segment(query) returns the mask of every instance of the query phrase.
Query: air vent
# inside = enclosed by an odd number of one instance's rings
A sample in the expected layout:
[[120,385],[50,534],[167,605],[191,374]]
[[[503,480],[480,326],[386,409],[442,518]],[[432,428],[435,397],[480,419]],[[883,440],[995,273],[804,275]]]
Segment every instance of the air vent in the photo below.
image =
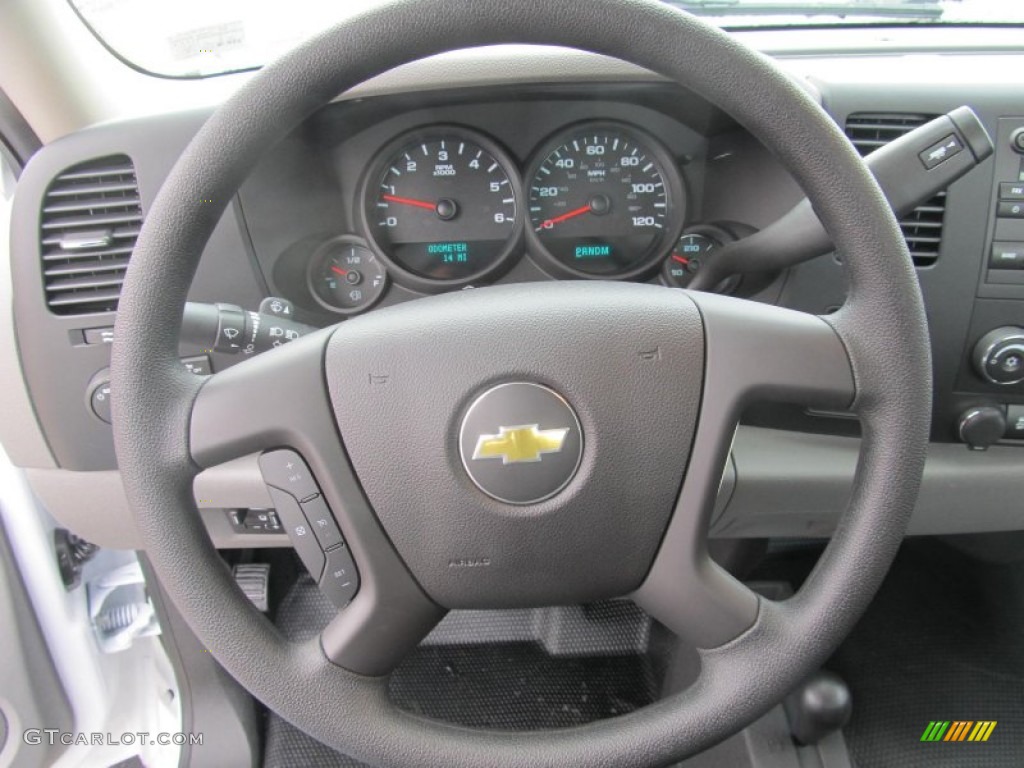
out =
[[[899,222],[915,265],[920,268],[932,265],[938,260],[946,205],[946,192],[941,192],[906,216]],[[845,132],[862,156],[863,156],[933,119],[937,115],[884,113],[856,113],[848,117]]]
[[119,154],[70,167],[53,180],[44,198],[41,219],[42,264],[47,305],[56,315],[73,315],[115,311],[126,269],[142,223],[142,214],[134,167],[128,157]]

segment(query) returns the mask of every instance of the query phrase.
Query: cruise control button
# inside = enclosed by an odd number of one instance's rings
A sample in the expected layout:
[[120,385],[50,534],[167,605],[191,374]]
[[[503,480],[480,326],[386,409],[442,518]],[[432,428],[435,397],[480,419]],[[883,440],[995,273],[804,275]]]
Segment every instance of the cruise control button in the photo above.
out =
[[359,588],[359,577],[353,560],[347,546],[339,546],[327,552],[327,561],[323,576],[319,584],[322,591],[336,607],[343,608],[352,600]]
[[270,486],[268,490],[275,507],[276,512],[298,555],[314,580],[319,580],[324,569],[325,556],[298,503],[291,495]]
[[259,457],[259,465],[265,481],[268,485],[286,491],[300,501],[307,499],[319,493],[319,489],[310,471],[301,457],[294,451],[282,449],[265,453]]
[[323,549],[327,550],[345,542],[322,495],[301,504],[302,510],[312,530]]

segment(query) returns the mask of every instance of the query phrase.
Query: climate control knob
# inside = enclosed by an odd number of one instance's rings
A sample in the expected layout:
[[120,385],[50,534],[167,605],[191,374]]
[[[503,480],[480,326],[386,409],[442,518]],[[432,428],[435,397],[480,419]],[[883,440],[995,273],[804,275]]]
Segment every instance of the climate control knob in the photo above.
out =
[[978,374],[987,382],[998,385],[1012,385],[1024,382],[1024,328],[1007,326],[993,330],[980,339],[975,348],[973,359]]

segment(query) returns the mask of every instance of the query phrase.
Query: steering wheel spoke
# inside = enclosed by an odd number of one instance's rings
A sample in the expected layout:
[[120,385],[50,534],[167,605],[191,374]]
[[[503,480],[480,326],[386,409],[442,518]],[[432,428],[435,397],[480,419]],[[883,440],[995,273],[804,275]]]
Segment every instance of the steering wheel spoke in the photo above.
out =
[[324,351],[330,332],[316,333],[222,371],[210,377],[200,390],[193,405],[190,434],[190,449],[193,460],[201,467],[205,468],[260,451],[285,446],[296,447],[301,441],[303,455],[320,453],[340,445],[322,373]]
[[844,409],[852,404],[855,392],[851,363],[836,331],[821,317],[716,295],[695,293],[691,295],[701,312],[706,340],[704,395],[690,462],[676,509],[648,577],[633,597],[646,610],[696,647],[711,648],[726,644],[754,624],[758,609],[758,597],[712,561],[708,554],[706,538],[735,429],[744,406],[758,399]]
[[361,674],[374,676],[388,673],[445,614],[419,588],[392,547],[366,501],[346,457],[332,411],[324,377],[323,360],[330,331],[322,331],[213,375],[200,390],[193,405],[190,434],[192,459],[204,468],[262,450],[260,464],[279,518],[305,565],[326,596],[339,608],[339,614],[325,630],[321,639],[325,655],[336,664]]

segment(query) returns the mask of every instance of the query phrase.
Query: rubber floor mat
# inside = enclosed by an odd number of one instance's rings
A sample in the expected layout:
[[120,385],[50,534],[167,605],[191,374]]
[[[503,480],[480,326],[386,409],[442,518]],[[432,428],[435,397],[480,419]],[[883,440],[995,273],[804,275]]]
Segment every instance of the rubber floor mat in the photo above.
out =
[[[992,564],[978,561],[934,538],[908,539],[870,609],[827,666],[845,678],[853,693],[854,713],[845,735],[857,768],[1024,768],[1024,564]],[[930,721],[997,721],[988,742],[920,742]],[[761,578],[787,577],[796,587],[817,558],[817,552],[804,550],[766,563]]]
[[[392,676],[389,692],[396,705],[413,713],[461,725],[504,730],[545,729],[573,726],[629,712],[653,702],[656,691],[655,675],[647,657],[638,654],[600,657],[553,657],[531,642],[452,646],[422,646],[414,652]],[[328,748],[273,714],[268,716],[264,765],[268,768],[303,767],[344,768],[363,765]],[[310,580],[303,577],[289,593],[278,610],[277,625],[291,640],[315,636],[336,612]]]

